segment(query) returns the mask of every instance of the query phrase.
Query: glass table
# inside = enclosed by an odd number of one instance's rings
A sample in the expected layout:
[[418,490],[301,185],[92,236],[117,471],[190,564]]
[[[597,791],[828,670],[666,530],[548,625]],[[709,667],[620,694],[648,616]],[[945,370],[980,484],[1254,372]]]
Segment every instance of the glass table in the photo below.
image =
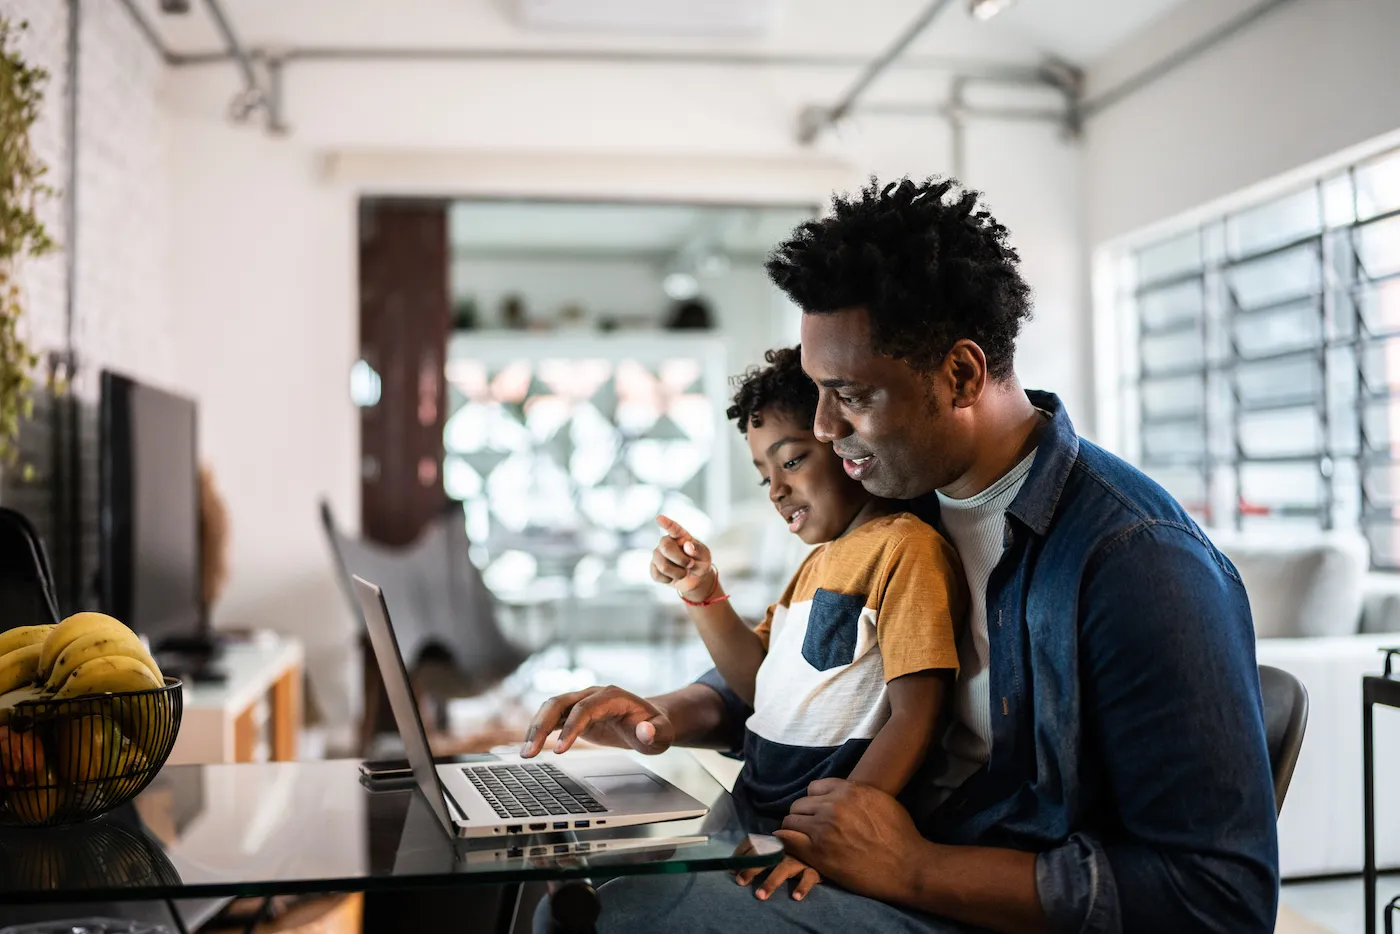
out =
[[125,901],[263,896],[491,884],[506,885],[516,907],[522,882],[550,881],[555,919],[564,930],[589,930],[598,911],[591,882],[627,875],[728,870],[775,865],[783,852],[777,838],[749,832],[754,824],[701,765],[684,750],[638,759],[710,807],[704,818],[601,831],[549,834],[468,843],[448,837],[417,790],[405,785],[373,790],[362,784],[357,760],[167,767],[133,803],[95,821],[68,828],[0,829],[0,903]]

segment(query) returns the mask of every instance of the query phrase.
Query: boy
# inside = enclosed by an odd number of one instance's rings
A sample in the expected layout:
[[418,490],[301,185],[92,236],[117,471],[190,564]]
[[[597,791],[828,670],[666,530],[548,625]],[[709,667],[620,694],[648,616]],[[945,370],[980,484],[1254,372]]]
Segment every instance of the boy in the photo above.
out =
[[[842,459],[812,433],[819,392],[801,368],[799,348],[769,350],[766,369],[751,369],[741,381],[728,412],[746,438],[767,495],[792,532],[814,547],[761,624],[751,631],[730,606],[706,547],[669,518],[657,517],[665,533],[653,554],[652,575],[676,588],[725,682],[756,711],[746,724],[743,767],[734,794],[775,828],[813,780],[845,776],[897,796],[925,759],[939,725],[945,693],[958,666],[955,629],[961,622],[968,598],[958,557],[940,533],[891,502],[874,497],[844,471]],[[766,889],[801,875],[792,897],[801,898],[818,880],[815,871],[788,857],[770,875]],[[757,873],[740,874],[743,885]]]

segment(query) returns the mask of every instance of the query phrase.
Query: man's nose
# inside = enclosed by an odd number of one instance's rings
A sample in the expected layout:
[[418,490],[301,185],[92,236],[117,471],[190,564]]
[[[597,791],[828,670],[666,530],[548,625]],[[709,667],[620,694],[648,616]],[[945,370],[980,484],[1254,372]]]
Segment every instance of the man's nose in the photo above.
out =
[[840,438],[847,436],[850,432],[849,425],[841,415],[835,403],[827,393],[822,393],[819,397],[813,427],[814,434],[818,440],[824,443],[831,443]]

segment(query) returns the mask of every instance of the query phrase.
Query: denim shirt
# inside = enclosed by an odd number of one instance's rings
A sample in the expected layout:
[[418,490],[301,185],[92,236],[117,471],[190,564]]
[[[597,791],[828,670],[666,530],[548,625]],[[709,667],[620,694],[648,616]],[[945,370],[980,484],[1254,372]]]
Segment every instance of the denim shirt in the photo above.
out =
[[[987,585],[992,737],[989,762],[945,800],[920,772],[903,795],[923,836],[936,842],[1013,848],[1037,853],[1036,881],[1041,904],[1055,932],[1273,932],[1278,896],[1276,813],[1249,607],[1239,575],[1173,498],[1134,467],[1078,437],[1057,396],[1030,391],[1031,402],[1049,414],[1031,471],[1006,513],[1004,552]],[[712,671],[700,679],[721,692],[738,736],[747,713]],[[937,525],[935,496],[921,512]]]

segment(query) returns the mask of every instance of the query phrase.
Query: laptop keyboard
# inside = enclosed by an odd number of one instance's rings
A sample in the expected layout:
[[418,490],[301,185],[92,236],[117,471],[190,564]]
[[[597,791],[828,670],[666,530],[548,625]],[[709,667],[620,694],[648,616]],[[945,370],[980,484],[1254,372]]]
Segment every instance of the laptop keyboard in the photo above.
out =
[[531,763],[518,765],[478,766],[463,769],[464,773],[501,818],[524,818],[586,813],[603,813],[607,810],[562,770],[550,764]]

